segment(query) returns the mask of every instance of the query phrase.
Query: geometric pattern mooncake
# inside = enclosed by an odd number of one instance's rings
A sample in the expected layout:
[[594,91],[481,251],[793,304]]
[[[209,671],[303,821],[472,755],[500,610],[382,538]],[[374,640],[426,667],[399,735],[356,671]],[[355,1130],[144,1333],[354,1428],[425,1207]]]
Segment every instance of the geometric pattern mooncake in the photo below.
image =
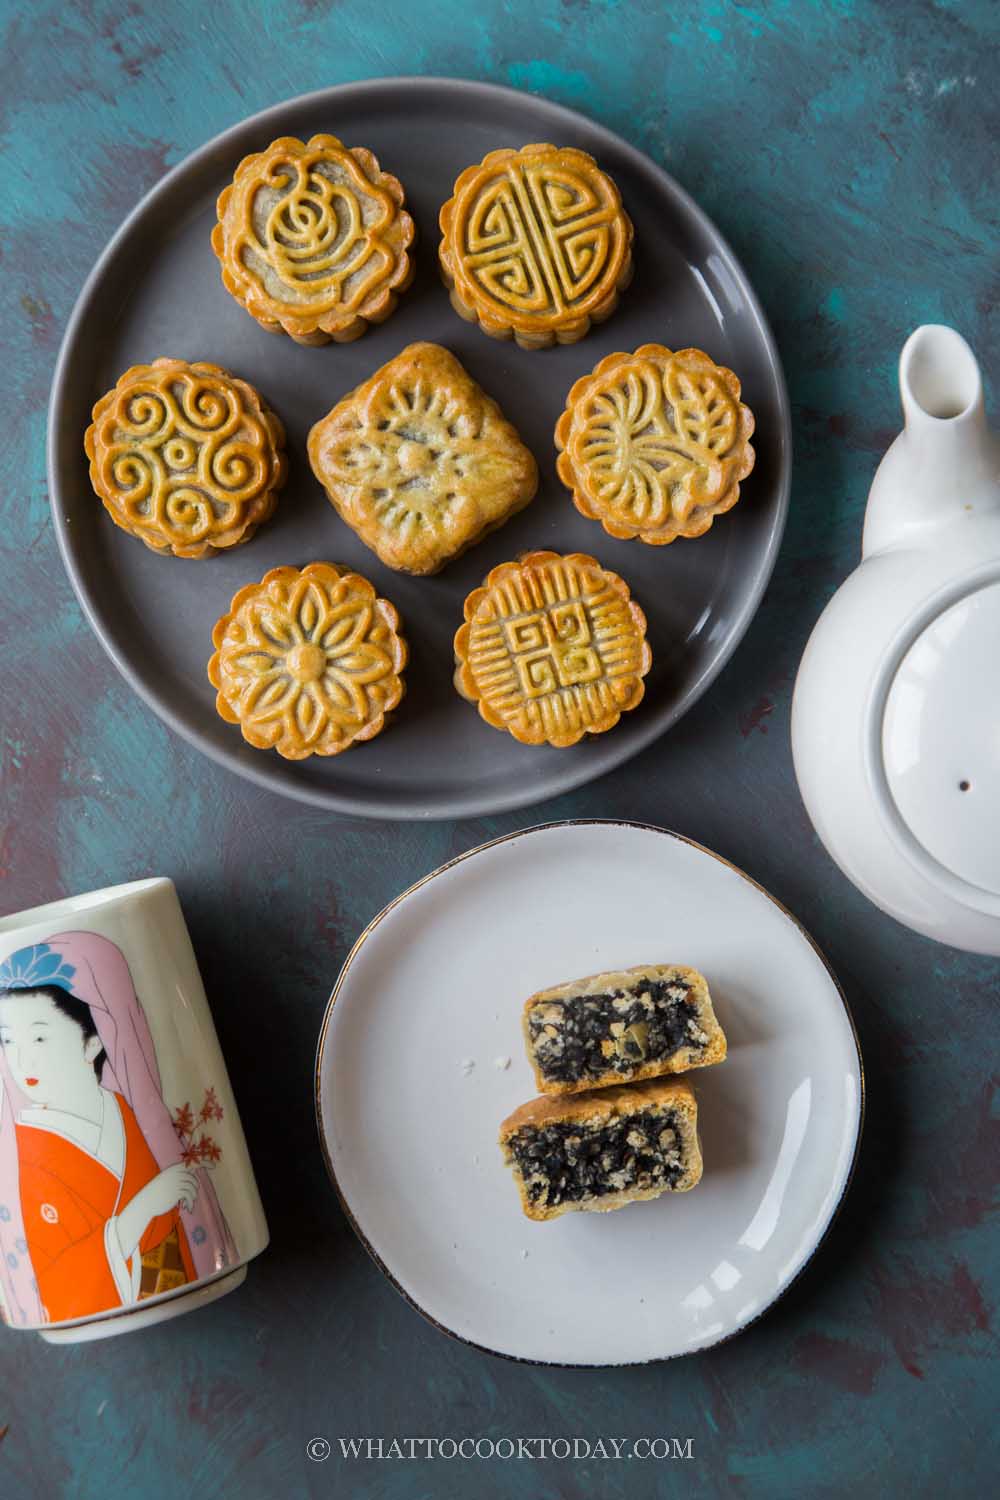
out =
[[660,344],[646,344],[632,354],[615,353],[602,360],[591,374],[574,383],[555,431],[560,479],[573,491],[574,504],[583,515],[600,521],[609,535],[663,545],[679,536],[696,537],[709,530],[715,517],[730,509],[739,499],[740,483],[753,469],[755,455],[749,439],[755,428],[753,413],[740,401],[741,383],[732,371],[716,364],[698,348],[674,352]]
[[217,202],[218,221],[211,238],[226,288],[267,331],[287,333],[298,342],[310,345],[351,341],[391,314],[399,293],[410,284],[415,269],[407,252],[414,236],[414,223],[404,209],[404,189],[395,177],[381,171],[376,157],[363,147],[347,148],[334,136],[320,134],[305,143],[291,136],[274,141],[265,151],[245,158]]
[[93,421],[84,438],[93,488],[114,522],[156,552],[197,559],[248,541],[272,513],[287,473],[284,426],[253,387],[213,364],[164,358],[128,369],[93,408]]
[[308,440],[309,463],[338,513],[389,568],[413,574],[434,573],[526,505],[535,495],[538,480],[537,463],[494,401],[471,379],[457,359],[445,348],[424,342],[412,344],[346,396],[312,428]]
[[494,337],[513,338],[526,349],[575,342],[613,311],[631,276],[632,223],[623,209],[617,187],[586,152],[544,144],[490,152],[479,165],[464,170],[440,213],[442,239],[438,255],[455,310]]
[[538,551],[495,568],[465,602],[465,621],[455,637],[456,690],[477,705],[483,720],[526,744],[574,745],[586,734],[599,734],[613,727],[622,713],[638,706],[644,694],[644,677],[652,664],[645,617],[623,580],[588,555]]
[[272,748],[288,760],[339,754],[356,742],[375,738],[404,694],[403,670],[409,655],[395,608],[359,575],[326,563],[313,563],[301,570],[288,566],[273,569],[258,583],[241,589],[213,630],[214,653],[208,665],[208,677],[217,690],[216,710],[225,721],[239,725],[245,741],[258,748]]

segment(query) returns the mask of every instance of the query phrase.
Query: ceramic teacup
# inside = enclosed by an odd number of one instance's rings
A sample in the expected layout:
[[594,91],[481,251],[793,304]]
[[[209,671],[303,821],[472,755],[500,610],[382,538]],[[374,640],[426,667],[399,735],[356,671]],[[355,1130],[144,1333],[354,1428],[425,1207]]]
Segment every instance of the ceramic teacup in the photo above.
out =
[[11,1327],[37,1330],[46,1340],[64,1343],[95,1339],[160,1322],[224,1296],[245,1280],[247,1262],[266,1248],[268,1232],[234,1099],[175,888],[169,879],[154,878],[56,902],[0,920],[0,1310]]

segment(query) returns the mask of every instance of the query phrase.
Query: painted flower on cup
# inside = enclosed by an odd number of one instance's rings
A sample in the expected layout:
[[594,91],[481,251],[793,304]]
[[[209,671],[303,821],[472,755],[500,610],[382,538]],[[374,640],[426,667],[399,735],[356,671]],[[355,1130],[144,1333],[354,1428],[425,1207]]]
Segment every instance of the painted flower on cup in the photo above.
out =
[[240,726],[245,740],[259,748],[273,748],[288,759],[338,754],[357,741],[371,739],[383,729],[386,714],[398,704],[405,690],[402,675],[408,654],[394,606],[377,596],[372,585],[359,575],[325,563],[313,563],[301,571],[287,566],[270,571],[261,582],[241,590],[232,601],[231,612],[217,622],[212,638],[217,650],[209,663],[209,677],[216,689],[219,716]]

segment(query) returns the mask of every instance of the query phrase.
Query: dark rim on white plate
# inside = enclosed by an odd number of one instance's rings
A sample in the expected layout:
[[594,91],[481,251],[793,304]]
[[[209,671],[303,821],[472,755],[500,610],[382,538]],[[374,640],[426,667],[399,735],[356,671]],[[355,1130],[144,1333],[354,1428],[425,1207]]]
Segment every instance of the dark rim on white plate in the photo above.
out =
[[[412,76],[344,84],[298,96],[246,118],[204,144],[171,169],[139,202],[106,246],[86,280],[69,320],[56,364],[48,412],[47,467],[53,519],[64,564],[88,622],[121,675],[166,724],[210,758],[256,785],[338,813],[403,820],[472,816],[514,809],[574,789],[619,765],[649,745],[680,718],[712,683],[741,641],[757,609],[773,571],[787,516],[791,478],[791,425],[788,395],[774,338],[750,282],[725,239],[687,193],[651,158],[614,132],[567,107],[504,86],[463,79]],[[185,176],[211,158],[236,161],[293,110],[323,105],[343,115],[355,100],[370,102],[372,93],[385,88],[425,95],[462,96],[509,103],[530,98],[533,110],[543,110],[557,132],[561,123],[578,131],[583,125],[597,146],[623,155],[638,172],[652,173],[665,193],[694,226],[715,243],[745,302],[765,356],[777,406],[776,463],[770,529],[751,584],[716,653],[681,694],[601,744],[600,751],[560,765],[558,776],[525,775],[504,791],[488,790],[438,796],[431,807],[422,799],[389,798],[377,792],[364,794],[292,780],[270,756],[244,757],[235,741],[232,749],[214,740],[200,723],[176,710],[164,693],[146,679],[120,643],[102,608],[100,591],[75,553],[62,473],[67,466],[63,415],[81,331],[115,256],[149,210]],[[544,351],[527,357],[544,360]]]
[[[866,1084],[863,1058],[857,1028],[845,993],[829,960],[805,927],[787,907],[744,870],[692,838],[654,824],[628,819],[581,818],[560,820],[534,825],[487,841],[441,864],[400,893],[369,921],[349,951],[330,996],[321,1024],[314,1067],[314,1102],[319,1143],[326,1170],[345,1217],[365,1250],[396,1291],[433,1327],[457,1341],[498,1358],[536,1366],[573,1369],[625,1368],[696,1356],[733,1339],[757,1323],[795,1286],[826,1242],[850,1189],[858,1163],[866,1110]],[[696,1350],[613,1364],[534,1359],[493,1349],[451,1329],[427,1312],[403,1287],[369,1242],[341,1190],[327,1145],[322,1113],[321,1080],[324,1051],[333,1009],[353,961],[372,932],[402,902],[426,884],[470,858],[496,846],[551,829],[586,826],[630,828],[662,835],[686,844],[727,867],[766,897],[795,927],[821,961],[841,1001],[857,1054],[859,1089],[857,1124],[852,1158],[841,1191],[816,1242],[796,1272],[763,1309],[731,1331]]]

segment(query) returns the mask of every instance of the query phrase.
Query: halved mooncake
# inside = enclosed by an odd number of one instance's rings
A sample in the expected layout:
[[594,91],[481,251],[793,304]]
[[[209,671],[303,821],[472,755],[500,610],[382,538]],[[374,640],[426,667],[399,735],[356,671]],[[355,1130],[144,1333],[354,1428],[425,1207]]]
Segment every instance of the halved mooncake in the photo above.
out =
[[491,151],[478,166],[470,166],[457,179],[452,196],[440,210],[440,265],[455,310],[493,337],[514,339],[527,350],[577,341],[596,323],[609,316],[631,277],[633,228],[615,184],[585,151],[542,143]]
[[680,1072],[720,1062],[726,1057],[727,1041],[715,1015],[707,982],[695,969],[676,965],[643,965],[620,971],[607,971],[538,992],[525,1002],[522,1019],[525,1042],[538,1087],[544,1094],[561,1095]]
[[476,705],[483,720],[526,744],[565,747],[615,727],[622,713],[637,707],[644,695],[644,679],[652,663],[644,614],[623,579],[587,555],[536,551],[491,570],[483,586],[466,597],[465,622],[455,635],[456,691]]
[[526,1217],[544,1221],[571,1211],[606,1212],[671,1191],[682,1192],[694,1187],[702,1176],[702,1160],[697,1131],[697,1103],[689,1084],[680,1080],[656,1080],[630,1087],[616,1087],[563,1099],[540,1097],[520,1107],[502,1123],[499,1140],[506,1164],[512,1167]]
[[360,575],[327,563],[313,563],[302,569],[278,567],[234,595],[230,611],[216,622],[212,639],[216,649],[208,665],[208,677],[217,690],[216,709],[225,721],[239,725],[245,741],[258,748],[272,748],[287,759],[334,755],[378,735],[405,692],[403,673],[409,655],[396,610]]
[[287,475],[284,426],[253,386],[214,364],[160,357],[150,364],[131,367],[95,405],[84,442],[93,487],[114,523],[156,552],[187,558],[203,558],[249,541],[271,514]]
[[737,504],[741,481],[751,473],[756,455],[749,441],[755,426],[752,411],[740,401],[741,385],[736,375],[696,348],[674,352],[661,344],[645,344],[633,353],[612,353],[572,386],[555,431],[559,477],[573,493],[574,504],[583,515],[599,521],[611,536],[663,546],[679,536],[694,538],[706,532],[716,518]]
[[414,223],[404,207],[404,190],[396,178],[382,171],[374,154],[362,147],[348,148],[335,136],[317,133],[308,142],[285,136],[239,163],[233,181],[217,200],[218,221],[210,237],[227,291],[268,331],[288,334],[299,343],[313,345],[353,340],[390,315],[400,293],[411,283],[415,268],[408,252],[414,237]]
[[539,477],[535,459],[492,399],[475,383],[448,349],[422,341],[409,346],[348,395],[311,429],[308,440],[309,462],[337,512],[389,568],[417,575],[433,574],[529,503],[536,491]]

